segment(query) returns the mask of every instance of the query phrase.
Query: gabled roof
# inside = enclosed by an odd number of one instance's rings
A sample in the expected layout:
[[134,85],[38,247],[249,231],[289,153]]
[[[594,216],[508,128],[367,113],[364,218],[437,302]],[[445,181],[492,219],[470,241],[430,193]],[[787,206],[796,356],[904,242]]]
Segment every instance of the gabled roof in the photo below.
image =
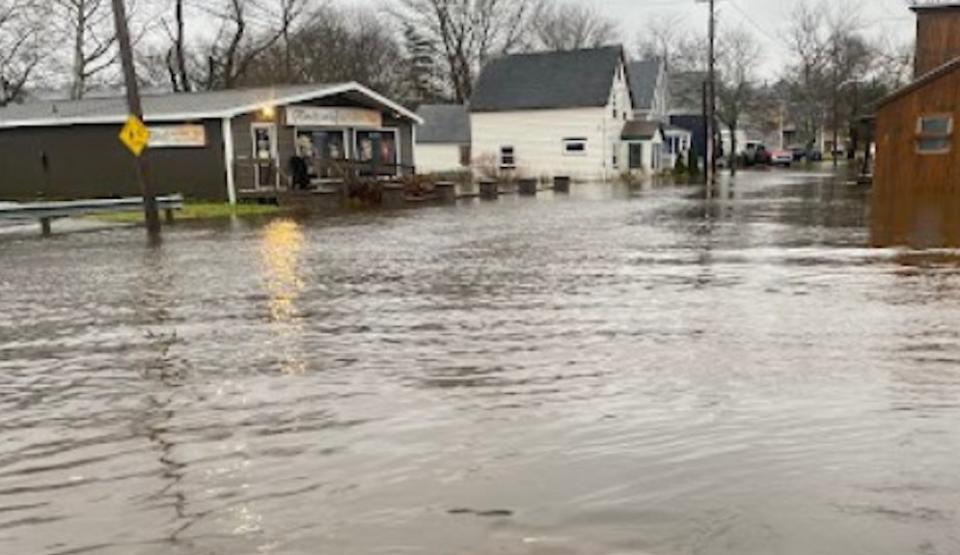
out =
[[925,4],[918,4],[910,6],[909,9],[915,12],[921,12],[942,9],[960,9],[960,2],[940,1],[942,2],[933,2]]
[[628,67],[629,82],[634,103],[634,110],[648,110],[652,108],[657,86],[660,80],[664,66],[661,60],[653,58],[637,62],[630,63]]
[[471,143],[471,133],[469,113],[467,107],[463,105],[422,105],[416,114],[423,119],[424,123],[417,131],[417,144],[441,143],[466,144]]
[[625,124],[621,137],[622,139],[627,140],[631,139],[636,140],[649,140],[661,132],[661,124],[655,121],[631,120]]
[[[266,106],[280,106],[338,95],[346,95],[360,104],[392,111],[402,117],[421,123],[420,118],[400,105],[357,83],[351,83],[284,86],[188,93],[173,93],[143,96],[144,119],[148,122],[174,122],[195,120],[228,118],[256,111]],[[124,97],[82,99],[77,101],[41,101],[9,106],[0,110],[0,128],[55,126],[122,123],[128,115],[127,105]]]
[[491,62],[484,68],[475,87],[470,111],[478,112],[595,107],[602,107],[608,105],[617,67],[624,59],[623,49],[619,45],[600,48],[504,56]]
[[874,108],[878,109],[939,79],[956,71],[960,71],[960,56],[951,61],[928,73],[877,102]]

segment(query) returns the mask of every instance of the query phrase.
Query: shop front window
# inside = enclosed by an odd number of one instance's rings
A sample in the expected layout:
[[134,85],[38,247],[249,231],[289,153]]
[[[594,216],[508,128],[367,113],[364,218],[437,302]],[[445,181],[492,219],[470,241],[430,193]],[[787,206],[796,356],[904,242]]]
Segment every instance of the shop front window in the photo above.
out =
[[357,131],[356,138],[357,159],[366,165],[360,170],[363,175],[392,176],[397,174],[398,164],[398,156],[396,132],[391,130],[378,130],[376,131]]
[[311,179],[328,179],[341,177],[343,162],[348,158],[346,150],[345,130],[302,130],[297,132],[297,154],[306,163],[308,174]]

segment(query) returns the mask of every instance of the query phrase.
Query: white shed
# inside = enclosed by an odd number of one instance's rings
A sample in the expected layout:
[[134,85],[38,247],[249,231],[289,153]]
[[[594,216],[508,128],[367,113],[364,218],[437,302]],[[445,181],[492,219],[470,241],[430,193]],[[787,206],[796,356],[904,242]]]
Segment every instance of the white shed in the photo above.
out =
[[469,112],[464,105],[422,105],[416,114],[425,122],[418,128],[415,150],[418,173],[440,173],[469,170],[471,163],[471,136]]

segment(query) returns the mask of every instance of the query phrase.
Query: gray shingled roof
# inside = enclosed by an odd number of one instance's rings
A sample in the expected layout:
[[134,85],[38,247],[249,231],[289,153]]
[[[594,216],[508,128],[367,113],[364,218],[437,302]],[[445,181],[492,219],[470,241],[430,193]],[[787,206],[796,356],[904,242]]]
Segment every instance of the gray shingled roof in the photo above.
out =
[[417,130],[417,144],[439,143],[471,144],[471,133],[469,113],[465,105],[423,105],[416,113],[424,120],[424,124]]
[[656,88],[661,72],[662,64],[659,59],[650,59],[632,63],[628,65],[628,73],[631,91],[633,97],[634,109],[641,110],[648,110],[652,108]]
[[625,140],[634,139],[644,140],[652,138],[661,128],[660,122],[652,121],[632,120],[627,122],[622,133],[621,138]]
[[[142,101],[146,121],[177,121],[226,117],[256,110],[259,106],[280,105],[338,94],[355,95],[360,103],[380,104],[398,111],[409,117],[416,117],[412,113],[356,83],[342,83],[268,87],[191,93],[172,93],[156,95],[144,95]],[[84,99],[77,101],[39,101],[9,106],[0,110],[0,128],[63,125],[90,123],[114,123],[123,121],[128,114],[126,100],[122,97]]]
[[510,55],[490,62],[483,70],[475,87],[470,110],[475,112],[592,107],[606,106],[609,100],[617,65],[623,58],[622,46],[611,46],[601,48],[556,52]]

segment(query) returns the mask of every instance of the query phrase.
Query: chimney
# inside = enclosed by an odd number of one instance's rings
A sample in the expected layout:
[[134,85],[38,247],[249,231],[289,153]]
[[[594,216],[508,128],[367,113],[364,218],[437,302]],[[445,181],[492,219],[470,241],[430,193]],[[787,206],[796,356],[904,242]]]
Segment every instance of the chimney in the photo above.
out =
[[915,5],[911,9],[917,14],[917,40],[915,58],[915,77],[918,78],[938,68],[960,56],[960,2],[950,1],[946,2],[941,1]]

